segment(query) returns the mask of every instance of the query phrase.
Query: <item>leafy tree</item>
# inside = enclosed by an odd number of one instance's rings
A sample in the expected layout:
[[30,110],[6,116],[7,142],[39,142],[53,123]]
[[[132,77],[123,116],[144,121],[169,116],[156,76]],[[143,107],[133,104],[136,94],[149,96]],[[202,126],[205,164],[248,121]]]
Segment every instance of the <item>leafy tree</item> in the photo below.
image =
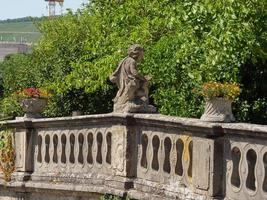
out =
[[0,114],[0,118],[10,117],[23,114],[22,113],[21,109],[18,104],[12,96],[14,92],[18,91],[26,87],[32,87],[38,85],[38,81],[39,73],[38,69],[33,68],[31,61],[32,60],[30,55],[18,54],[12,55],[7,55],[3,62],[0,62],[0,73],[1,78],[0,85],[1,91],[0,100],[1,98],[0,107],[1,112]]
[[34,48],[31,61],[33,68],[38,69],[40,74],[38,81],[40,85],[49,85],[56,91],[57,95],[46,112],[47,116],[57,116],[69,114],[71,110],[80,109],[89,113],[110,112],[112,108],[111,96],[115,96],[115,87],[108,82],[108,77],[117,66],[118,62],[126,55],[127,49],[132,43],[139,43],[145,47],[145,59],[139,67],[142,72],[153,76],[151,88],[151,100],[158,108],[161,113],[189,117],[199,117],[203,110],[203,99],[192,91],[203,83],[209,81],[220,81],[239,82],[242,87],[242,94],[235,104],[236,117],[240,120],[261,123],[266,123],[267,113],[266,93],[266,48],[265,1],[259,0],[246,1],[242,0],[184,0],[180,1],[168,0],[155,1],[147,0],[134,0],[130,1],[118,0],[103,1],[99,0],[91,0],[88,4],[76,13],[69,13],[63,16],[40,23],[39,28],[43,35],[39,44]]
[[6,96],[7,96],[23,88],[28,87],[34,86],[38,85],[40,73],[39,74],[39,69],[34,68],[32,65],[32,57],[31,55],[19,54],[13,54],[15,55],[10,55],[6,57],[4,61],[0,63],[0,69],[2,76],[2,86]]

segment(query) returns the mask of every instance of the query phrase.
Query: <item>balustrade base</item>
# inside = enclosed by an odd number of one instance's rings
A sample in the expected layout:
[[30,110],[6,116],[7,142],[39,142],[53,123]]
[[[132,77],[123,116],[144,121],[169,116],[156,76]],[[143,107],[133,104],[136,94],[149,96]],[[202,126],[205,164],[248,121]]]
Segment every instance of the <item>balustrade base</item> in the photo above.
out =
[[31,179],[31,173],[23,172],[15,172],[13,173],[11,178],[13,179],[11,180],[22,181],[20,182],[24,181],[27,181]]
[[[94,173],[81,174],[77,173],[70,173],[72,174],[65,173],[61,175],[60,174],[50,173],[35,173],[30,176],[32,177],[31,178],[32,182],[39,182],[59,185],[63,183],[77,185],[90,186],[94,186],[103,188],[107,189],[106,187],[115,189],[116,190],[124,190],[129,189],[133,187],[133,183],[132,179],[119,176],[109,175]],[[120,192],[118,195],[122,195],[124,194]]]
[[193,193],[192,188],[189,188],[182,184],[178,182],[173,185],[166,184],[162,184],[155,182],[150,181],[141,179],[135,179],[134,184],[134,189],[128,191],[128,195],[130,198],[139,199],[146,199],[161,200],[178,199],[185,200],[183,199],[190,200],[204,200],[209,199],[204,195]]
[[72,200],[99,200],[102,195],[102,194],[90,192],[82,192],[67,190],[61,190],[57,188],[53,189],[46,189],[44,188],[45,184],[28,182],[24,192],[20,192],[22,186],[18,186],[18,184],[9,184],[9,186],[1,187],[0,185],[0,200],[67,200],[65,199]]
[[[145,199],[162,200],[173,199],[204,200],[209,199],[203,195],[193,193],[191,189],[183,185],[173,185],[173,186],[161,184],[154,182],[141,179],[131,179],[118,176],[93,174],[71,174],[57,175],[54,173],[34,173],[30,175],[19,172],[14,174],[11,182],[5,184],[5,187],[10,189],[16,193],[18,192],[29,193],[34,196],[28,198],[31,200],[35,200],[34,194],[37,198],[38,194],[43,194],[46,190],[47,196],[55,194],[61,194],[73,196],[84,196],[90,197],[91,195],[104,194],[111,194],[119,196],[125,196],[126,193],[130,198],[139,199]],[[26,174],[31,177],[27,181],[23,181]],[[41,200],[46,199],[43,196]],[[1,181],[0,185],[4,185]]]

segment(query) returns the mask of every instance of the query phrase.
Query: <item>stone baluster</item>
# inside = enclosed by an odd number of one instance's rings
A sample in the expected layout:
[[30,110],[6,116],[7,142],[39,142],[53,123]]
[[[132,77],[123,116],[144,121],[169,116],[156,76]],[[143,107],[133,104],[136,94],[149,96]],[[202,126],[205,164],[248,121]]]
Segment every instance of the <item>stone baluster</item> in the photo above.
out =
[[58,148],[57,146],[58,152],[57,150],[58,154],[57,153],[58,156],[58,166],[60,166],[61,167],[63,163],[62,162],[63,149],[62,140],[62,133],[59,133],[58,136]]
[[70,139],[70,132],[66,133],[66,145],[65,149],[66,153],[66,164],[69,168],[70,162],[70,152],[71,148]]
[[152,144],[152,140],[151,135],[148,135],[148,142],[146,154],[145,156],[147,160],[147,169],[150,170],[151,170],[152,162],[153,148]]
[[94,146],[94,137],[91,131],[89,133],[88,131],[87,137],[86,141],[87,140],[88,150],[87,159],[86,157],[87,162],[89,165],[93,165],[94,161],[94,150],[93,152]]
[[79,149],[79,133],[80,132],[76,131],[74,133],[74,144],[73,153],[74,151],[73,155],[74,161],[74,165],[78,165],[78,161]]
[[45,161],[46,145],[45,140],[45,135],[43,131],[42,133],[40,133],[41,138],[42,138],[41,153],[42,159],[41,164],[45,165],[46,164]]
[[48,150],[49,148],[48,154],[49,152],[48,157],[48,162],[49,160],[48,165],[48,167],[52,167],[53,161],[54,148],[53,137],[53,132],[48,132],[47,137],[48,135],[49,141],[49,146]]
[[26,197],[26,193],[21,192],[17,192],[16,195],[16,196],[15,200],[26,200],[27,198]]
[[55,167],[58,166],[59,160],[59,136],[58,132],[55,132],[53,136],[53,153],[52,158],[53,164]]

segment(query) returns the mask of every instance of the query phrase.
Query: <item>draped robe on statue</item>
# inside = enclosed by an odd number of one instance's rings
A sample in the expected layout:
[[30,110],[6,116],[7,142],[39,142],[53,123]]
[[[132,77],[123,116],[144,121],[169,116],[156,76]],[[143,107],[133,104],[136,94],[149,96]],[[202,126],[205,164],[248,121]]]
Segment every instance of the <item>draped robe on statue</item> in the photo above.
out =
[[123,111],[121,110],[128,111],[126,106],[129,106],[129,102],[131,104],[140,104],[147,103],[148,99],[148,89],[147,80],[143,76],[138,73],[137,69],[137,65],[136,61],[132,58],[131,57],[127,57],[121,61],[116,70],[110,77],[111,82],[116,83],[119,89],[115,98],[114,99],[114,111]]

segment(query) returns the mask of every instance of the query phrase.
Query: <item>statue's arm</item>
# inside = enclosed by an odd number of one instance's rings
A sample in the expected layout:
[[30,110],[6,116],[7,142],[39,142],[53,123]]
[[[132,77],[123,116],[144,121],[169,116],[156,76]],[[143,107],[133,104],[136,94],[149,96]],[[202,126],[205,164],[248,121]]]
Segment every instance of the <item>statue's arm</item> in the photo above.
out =
[[117,68],[109,77],[109,78],[112,83],[116,83],[118,86],[118,78],[120,69],[122,64],[125,59],[125,57],[119,64]]
[[146,81],[145,77],[140,74],[139,73],[137,69],[137,65],[136,62],[131,62],[130,66],[130,70],[133,77],[140,80]]

